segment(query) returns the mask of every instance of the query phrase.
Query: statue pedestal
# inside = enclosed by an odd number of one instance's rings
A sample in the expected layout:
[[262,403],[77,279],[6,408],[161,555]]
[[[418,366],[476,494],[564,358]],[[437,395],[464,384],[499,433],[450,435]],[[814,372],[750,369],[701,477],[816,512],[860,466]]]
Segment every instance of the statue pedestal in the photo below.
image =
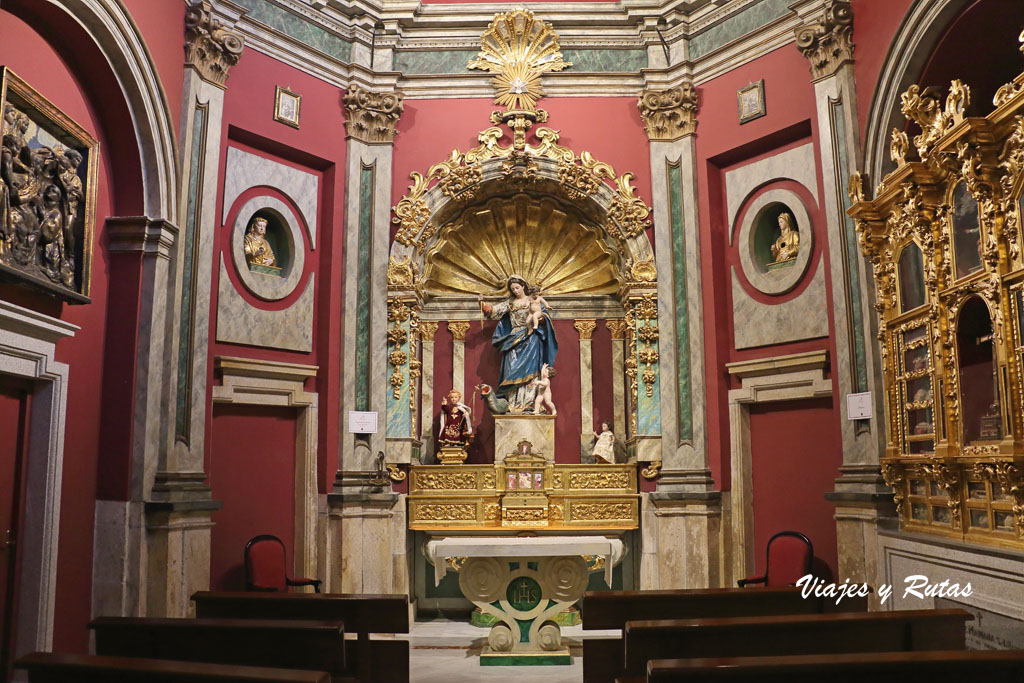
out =
[[442,464],[448,465],[451,464],[460,464],[464,463],[468,455],[464,448],[459,448],[445,447],[440,449],[437,455],[438,461]]
[[518,444],[525,439],[532,444],[532,453],[543,456],[548,462],[554,462],[555,430],[555,415],[514,414],[494,415],[495,427],[495,462],[503,462],[508,455],[518,454]]

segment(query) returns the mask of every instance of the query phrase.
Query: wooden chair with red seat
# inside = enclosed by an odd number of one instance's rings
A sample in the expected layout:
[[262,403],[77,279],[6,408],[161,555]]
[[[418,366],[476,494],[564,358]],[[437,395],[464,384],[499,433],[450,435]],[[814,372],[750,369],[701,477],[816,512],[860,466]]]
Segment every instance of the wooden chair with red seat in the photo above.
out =
[[794,585],[798,579],[812,572],[814,555],[812,543],[804,534],[794,531],[781,531],[772,536],[767,545],[767,557],[764,576],[750,577],[738,580],[737,585],[742,588],[748,585],[761,584],[768,587]]
[[286,554],[283,542],[275,535],[263,534],[250,539],[245,547],[244,558],[246,577],[246,591],[287,592],[290,586],[313,586],[315,592],[320,593],[321,580],[306,578],[292,578],[288,576],[286,566]]

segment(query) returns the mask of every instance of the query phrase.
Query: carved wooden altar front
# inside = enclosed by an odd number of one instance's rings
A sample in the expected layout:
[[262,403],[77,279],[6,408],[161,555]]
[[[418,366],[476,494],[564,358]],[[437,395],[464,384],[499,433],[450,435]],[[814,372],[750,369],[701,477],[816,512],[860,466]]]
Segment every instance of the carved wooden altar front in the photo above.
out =
[[509,456],[504,462],[490,465],[441,465],[412,466],[409,477],[409,528],[415,530],[490,530],[504,528],[518,530],[538,529],[622,531],[639,528],[638,494],[635,464],[612,465],[550,464],[540,455]]

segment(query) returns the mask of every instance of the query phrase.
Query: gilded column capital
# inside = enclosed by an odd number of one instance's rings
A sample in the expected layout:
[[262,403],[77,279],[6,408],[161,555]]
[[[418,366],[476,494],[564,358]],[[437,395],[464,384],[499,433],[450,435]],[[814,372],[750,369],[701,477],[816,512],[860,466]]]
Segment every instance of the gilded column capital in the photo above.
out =
[[639,98],[638,106],[645,125],[645,131],[650,141],[673,141],[695,133],[697,122],[698,99],[696,87],[688,80],[681,85],[667,90],[643,90]]
[[452,335],[454,340],[459,341],[465,341],[466,335],[470,326],[470,321],[449,321],[447,324],[448,328]]
[[345,123],[347,136],[369,143],[392,143],[396,134],[396,125],[403,111],[403,95],[398,92],[375,92],[352,85],[343,97],[346,116]]
[[212,4],[207,0],[200,0],[187,7],[185,18],[185,41],[184,45],[186,64],[195,68],[203,79],[224,88],[231,67],[238,63],[244,47],[244,41],[241,35],[232,31],[212,16]]
[[625,334],[627,327],[627,321],[623,318],[619,318],[617,319],[605,319],[605,325],[610,332],[612,340],[621,340],[625,338]]
[[579,335],[580,341],[588,341],[592,340],[592,335],[596,327],[596,320],[592,319],[580,319],[575,321],[574,322],[574,326]]
[[843,63],[853,61],[854,45],[852,40],[853,30],[853,16],[850,2],[846,0],[831,0],[823,13],[816,21],[799,26],[795,31],[797,46],[805,57],[810,60],[810,68],[813,81],[833,75]]
[[421,340],[425,342],[433,342],[435,334],[438,328],[438,323],[429,321],[420,321],[419,326],[419,335]]

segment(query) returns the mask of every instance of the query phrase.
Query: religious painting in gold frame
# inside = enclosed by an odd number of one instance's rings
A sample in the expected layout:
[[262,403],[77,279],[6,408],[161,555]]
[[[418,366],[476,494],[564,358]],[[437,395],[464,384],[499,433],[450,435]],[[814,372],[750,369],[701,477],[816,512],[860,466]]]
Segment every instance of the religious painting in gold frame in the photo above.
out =
[[741,88],[737,91],[737,102],[739,123],[743,124],[766,115],[766,108],[764,90],[764,80],[762,79]]
[[300,127],[300,109],[302,96],[298,94],[280,86],[276,86],[274,113],[274,120],[280,122],[297,129]]
[[99,144],[91,134],[5,66],[0,66],[0,108],[3,112],[2,127],[2,165],[0,169],[0,278],[32,286],[73,304],[89,303]]

